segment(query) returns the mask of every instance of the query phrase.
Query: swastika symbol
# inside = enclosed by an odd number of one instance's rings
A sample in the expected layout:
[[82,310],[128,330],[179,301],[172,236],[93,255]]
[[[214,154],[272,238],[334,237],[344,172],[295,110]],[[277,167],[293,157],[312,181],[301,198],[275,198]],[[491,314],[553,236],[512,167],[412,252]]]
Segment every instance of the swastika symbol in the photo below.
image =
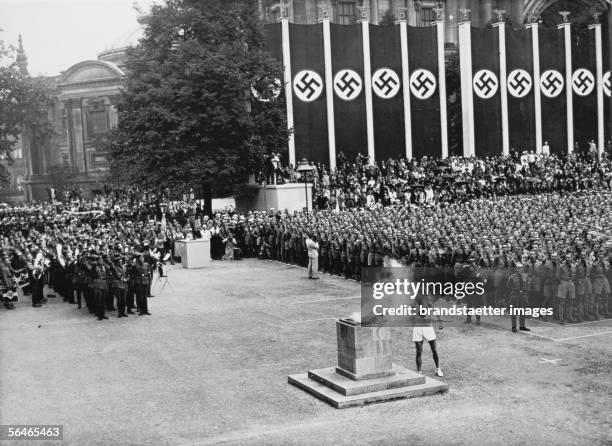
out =
[[512,96],[518,98],[522,98],[526,96],[531,91],[532,85],[532,81],[531,77],[528,72],[522,69],[515,69],[509,74],[508,79],[508,90]]
[[334,90],[341,99],[348,101],[355,99],[360,93],[362,89],[362,80],[358,73],[349,69],[345,69],[338,71],[334,78]]
[[572,77],[572,83],[573,89],[575,93],[581,96],[586,96],[590,94],[593,90],[595,86],[595,79],[593,75],[588,69],[580,68],[575,71]]
[[541,76],[540,83],[541,90],[544,95],[550,98],[554,98],[558,96],[562,91],[564,86],[564,81],[563,77],[559,71],[555,70],[548,70],[543,72]]
[[305,102],[312,102],[318,98],[323,90],[323,82],[319,74],[311,70],[302,70],[294,77],[293,86],[295,95],[301,100]]
[[473,88],[475,92],[480,98],[484,99],[488,99],[492,97],[496,94],[498,87],[498,81],[496,76],[493,72],[489,70],[484,69],[479,71],[474,75],[473,84]]
[[400,81],[398,76],[395,71],[388,68],[383,68],[376,70],[372,77],[372,89],[376,95],[383,99],[389,99],[395,96],[398,92],[400,88]]
[[410,75],[410,88],[414,96],[422,100],[427,99],[433,95],[436,89],[436,80],[433,73],[424,69],[417,69]]
[[603,79],[603,89],[606,95],[609,97],[612,95],[612,89],[611,72],[609,71],[604,74]]

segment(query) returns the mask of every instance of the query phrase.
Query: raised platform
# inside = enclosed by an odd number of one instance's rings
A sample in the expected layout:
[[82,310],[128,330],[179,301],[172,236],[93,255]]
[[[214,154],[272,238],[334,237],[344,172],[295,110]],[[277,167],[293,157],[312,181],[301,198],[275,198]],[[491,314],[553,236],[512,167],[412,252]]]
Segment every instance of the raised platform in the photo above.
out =
[[301,211],[306,207],[307,203],[309,211],[311,211],[312,195],[312,184],[296,183],[289,183],[281,185],[269,185],[263,186],[255,184],[243,186],[243,189],[249,191],[236,196],[235,201],[236,207],[243,210],[258,211],[269,211],[272,207],[276,210],[286,210],[290,212]]
[[366,327],[351,318],[337,320],[336,325],[338,356],[338,366],[312,370],[305,373],[288,376],[288,382],[300,388],[337,408],[342,408],[397,399],[432,395],[449,391],[449,385],[392,363],[391,332],[390,327]]
[[355,380],[342,374],[337,367],[332,367],[308,371],[308,377],[331,388],[344,395],[348,396],[371,392],[375,392],[395,388],[420,384],[425,384],[425,376],[399,366],[394,366],[394,370],[388,376],[362,380]]
[[396,375],[368,380],[355,381],[336,373],[334,367],[309,371],[310,372],[288,376],[288,382],[324,401],[336,408],[344,408],[398,399],[426,396],[447,392],[449,388],[448,384],[425,376],[395,365]]

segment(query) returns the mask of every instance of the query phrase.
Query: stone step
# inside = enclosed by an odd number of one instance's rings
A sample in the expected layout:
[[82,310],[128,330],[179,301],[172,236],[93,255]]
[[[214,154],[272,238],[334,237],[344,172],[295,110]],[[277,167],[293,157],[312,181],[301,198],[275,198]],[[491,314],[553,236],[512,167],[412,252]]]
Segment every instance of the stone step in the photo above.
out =
[[380,391],[395,388],[424,384],[426,380],[424,375],[394,364],[393,369],[394,374],[389,376],[357,381],[337,373],[335,367],[330,367],[308,371],[308,377],[329,387],[341,394],[347,396]]
[[449,388],[448,384],[442,382],[425,376],[425,383],[415,385],[359,394],[360,395],[344,395],[327,386],[313,379],[309,378],[307,373],[288,376],[288,382],[324,401],[336,408],[344,408],[356,406],[362,406],[370,403],[387,401],[391,400],[427,396],[447,392]]

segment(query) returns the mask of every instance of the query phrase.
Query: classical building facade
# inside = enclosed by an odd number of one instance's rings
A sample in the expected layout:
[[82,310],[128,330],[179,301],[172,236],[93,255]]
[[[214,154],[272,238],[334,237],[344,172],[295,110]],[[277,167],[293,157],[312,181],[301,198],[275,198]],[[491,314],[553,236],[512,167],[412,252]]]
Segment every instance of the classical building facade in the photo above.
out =
[[[48,118],[55,130],[55,135],[43,145],[38,145],[25,134],[19,140],[13,157],[15,161],[6,167],[12,177],[10,191],[3,191],[0,197],[12,201],[35,200],[49,200],[51,189],[57,189],[59,184],[71,189],[80,190],[85,197],[102,189],[108,169],[108,154],[100,148],[100,142],[117,124],[117,107],[120,96],[120,91],[126,76],[124,69],[127,49],[137,41],[142,30],[138,29],[124,35],[99,54],[97,59],[80,62],[70,67],[58,76],[44,78],[55,90],[57,95],[54,104],[48,111]],[[27,68],[27,60],[21,46],[17,60]]]

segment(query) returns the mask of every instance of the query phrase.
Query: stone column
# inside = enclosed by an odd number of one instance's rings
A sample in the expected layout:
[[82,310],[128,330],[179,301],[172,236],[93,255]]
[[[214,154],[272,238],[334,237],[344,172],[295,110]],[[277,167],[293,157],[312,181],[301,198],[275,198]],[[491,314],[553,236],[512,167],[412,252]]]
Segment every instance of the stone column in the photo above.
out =
[[109,126],[111,130],[116,128],[118,124],[118,116],[117,109],[116,105],[112,104],[109,107]]
[[487,24],[493,17],[493,4],[492,0],[481,0],[480,9],[480,25],[483,26]]
[[458,44],[458,24],[460,20],[459,11],[459,5],[457,1],[447,2],[444,6],[444,14],[445,34],[445,38],[446,42],[452,43],[456,45]]
[[72,100],[67,103],[67,111],[68,131],[69,135],[68,137],[71,156],[73,165],[76,173],[87,173],[87,164],[84,144],[83,127],[83,119],[81,102],[78,100]]

